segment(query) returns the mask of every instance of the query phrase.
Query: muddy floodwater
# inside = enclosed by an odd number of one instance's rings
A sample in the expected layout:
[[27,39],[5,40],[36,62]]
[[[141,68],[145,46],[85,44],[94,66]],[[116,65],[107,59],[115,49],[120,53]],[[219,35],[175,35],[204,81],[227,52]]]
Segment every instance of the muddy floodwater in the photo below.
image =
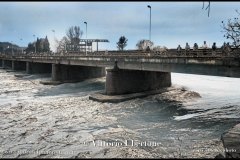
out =
[[21,77],[13,76],[17,74],[24,74],[24,72],[6,72],[6,70],[0,69],[0,158],[214,158],[217,154],[225,152],[220,138],[222,133],[240,122],[240,79],[235,78],[183,74],[172,73],[172,86],[170,91],[161,94],[149,96],[145,98],[139,98],[115,104],[111,103],[102,103],[89,100],[89,95],[96,92],[104,89],[105,83],[105,78],[92,79],[77,83],[68,83],[54,86],[52,85],[43,85],[38,82],[45,80],[50,80],[49,75],[42,74],[28,75]]

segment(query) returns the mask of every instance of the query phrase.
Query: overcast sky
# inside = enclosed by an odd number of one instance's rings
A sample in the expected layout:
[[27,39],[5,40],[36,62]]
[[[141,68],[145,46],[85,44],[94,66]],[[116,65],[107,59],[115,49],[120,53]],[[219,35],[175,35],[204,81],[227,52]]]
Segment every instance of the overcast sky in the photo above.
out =
[[[150,9],[146,6],[151,4],[151,11],[152,15],[151,22],[152,28],[151,39],[155,45],[166,46],[169,48],[175,48],[180,44],[183,48],[187,41],[192,47],[195,42],[202,46],[204,39],[209,44],[216,42],[219,47],[225,40],[221,31],[221,21],[229,19],[237,16],[236,9],[240,9],[240,2],[211,2],[210,16],[208,17],[207,10],[202,9],[203,2],[198,2],[0,2],[0,42],[12,42],[21,46],[25,46],[34,40],[33,34],[40,38],[47,36],[53,50],[54,42],[54,32],[51,31],[55,29],[55,38],[60,39],[66,34],[66,30],[71,26],[79,26],[84,33],[82,38],[86,38],[86,26],[83,21],[87,21],[87,37],[93,39],[108,39],[111,43],[103,43],[99,44],[99,49],[116,49],[116,43],[121,35],[125,36],[128,40],[128,44],[126,49],[135,49],[139,39],[149,39]],[[205,2],[205,8],[209,3]]]

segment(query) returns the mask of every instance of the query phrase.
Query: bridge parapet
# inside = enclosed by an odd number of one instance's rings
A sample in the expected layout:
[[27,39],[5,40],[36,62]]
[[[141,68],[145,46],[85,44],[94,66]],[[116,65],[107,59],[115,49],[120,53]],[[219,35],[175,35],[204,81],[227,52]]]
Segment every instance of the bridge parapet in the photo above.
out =
[[84,65],[89,62],[89,64],[92,63],[96,62],[96,63],[92,65],[96,66],[102,63],[103,65],[107,63],[112,64],[117,60],[118,61],[122,63],[150,63],[148,64],[154,63],[158,63],[163,64],[161,63],[190,64],[199,64],[218,65],[239,66],[240,61],[240,57],[220,56],[196,56],[198,57],[190,56],[164,56],[161,57],[157,56],[153,56],[143,55],[145,56],[136,55],[132,56],[128,55],[106,55],[100,56],[102,55],[95,56],[97,55],[85,56],[72,56],[74,55],[68,56],[47,56],[49,55],[41,56],[20,55],[18,56],[6,56],[2,57],[2,59],[19,61],[39,62],[44,63],[50,63],[75,64]]
[[204,56],[221,57],[240,57],[240,50],[236,49],[230,52],[226,52],[221,49],[218,49],[214,51],[211,49],[200,49],[196,50],[190,49],[189,51],[183,50],[179,51],[179,52],[175,49],[170,49],[163,52],[159,51],[151,51],[135,50],[115,51],[107,51],[89,52],[88,53],[82,52],[73,51],[58,53],[47,52],[37,53],[28,53],[30,54],[15,53],[12,55],[6,55],[2,53],[1,52],[0,57],[23,56],[21,55],[34,57],[37,56],[46,56],[55,57],[62,56],[60,57],[67,56],[90,56],[88,57],[95,56],[131,56],[135,57],[137,56],[148,57],[146,56],[155,57],[200,57]]

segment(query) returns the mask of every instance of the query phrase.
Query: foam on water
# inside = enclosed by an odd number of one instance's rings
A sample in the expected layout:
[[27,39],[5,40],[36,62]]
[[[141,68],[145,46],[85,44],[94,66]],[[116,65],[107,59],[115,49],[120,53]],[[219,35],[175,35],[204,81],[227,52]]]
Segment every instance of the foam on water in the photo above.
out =
[[[20,78],[13,77],[15,73],[8,73],[1,69],[0,76],[0,113],[2,117],[0,124],[0,142],[4,145],[5,149],[19,149],[20,145],[24,143],[29,139],[35,143],[26,145],[25,148],[29,145],[33,148],[41,147],[46,151],[48,148],[60,150],[74,150],[78,151],[73,157],[80,155],[84,157],[129,157],[133,157],[137,155],[142,158],[151,157],[162,157],[169,158],[180,157],[197,158],[206,157],[213,158],[218,152],[201,152],[195,150],[205,148],[218,149],[222,147],[219,138],[222,133],[240,121],[240,79],[234,78],[172,73],[172,81],[174,90],[167,93],[149,96],[145,98],[139,98],[115,104],[95,102],[88,99],[88,95],[97,91],[104,89],[105,78],[98,78],[76,83],[68,83],[55,86],[41,85],[39,81],[51,79],[45,75],[31,75]],[[96,139],[101,140],[118,140],[122,141],[129,140],[150,141],[159,142],[160,146],[156,148],[126,147],[114,148],[108,147],[108,153],[104,149],[81,145],[85,142],[91,142]],[[80,153],[79,150],[85,150],[91,153]],[[9,157],[18,157],[20,155],[10,154]],[[25,155],[25,157],[39,157],[35,155]],[[71,157],[64,154],[62,157]],[[42,156],[45,157],[51,157],[51,155]],[[72,145],[63,145],[68,143]]]
[[184,120],[189,119],[200,115],[195,113],[193,114],[188,114],[181,116],[174,116],[174,120]]

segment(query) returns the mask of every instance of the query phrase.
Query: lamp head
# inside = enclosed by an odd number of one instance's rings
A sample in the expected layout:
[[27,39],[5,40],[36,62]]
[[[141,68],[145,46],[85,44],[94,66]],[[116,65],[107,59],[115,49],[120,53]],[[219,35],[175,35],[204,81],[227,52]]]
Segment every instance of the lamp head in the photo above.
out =
[[149,5],[146,7],[151,8],[151,6]]

